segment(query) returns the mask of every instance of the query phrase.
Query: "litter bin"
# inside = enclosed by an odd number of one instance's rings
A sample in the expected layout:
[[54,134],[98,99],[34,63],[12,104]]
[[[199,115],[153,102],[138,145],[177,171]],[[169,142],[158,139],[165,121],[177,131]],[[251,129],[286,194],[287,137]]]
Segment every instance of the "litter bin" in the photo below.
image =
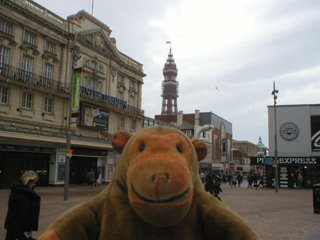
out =
[[314,213],[316,213],[320,214],[320,184],[317,184],[313,185],[313,201],[314,209]]

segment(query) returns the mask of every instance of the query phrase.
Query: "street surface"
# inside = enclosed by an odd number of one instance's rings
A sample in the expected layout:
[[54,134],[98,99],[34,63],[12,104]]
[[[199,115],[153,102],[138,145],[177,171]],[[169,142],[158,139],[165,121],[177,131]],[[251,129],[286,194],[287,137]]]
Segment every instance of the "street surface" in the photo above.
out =
[[[312,189],[280,189],[277,194],[274,189],[267,188],[247,189],[247,182],[244,182],[243,186],[234,188],[230,188],[227,182],[221,185],[223,191],[220,195],[221,199],[240,214],[243,218],[247,220],[258,233],[263,240],[300,240],[304,237],[320,229],[320,214],[313,214],[313,198]],[[41,187],[34,189],[41,197],[41,207],[39,232],[34,232],[34,237],[38,238],[43,231],[47,228],[52,221],[65,211],[78,203],[82,202],[91,198],[105,188],[105,186],[95,187],[91,188],[87,186],[70,186],[69,193],[69,199],[64,201],[64,187]],[[0,190],[0,239],[3,240],[5,236],[4,222],[7,209],[7,201],[11,190]]]

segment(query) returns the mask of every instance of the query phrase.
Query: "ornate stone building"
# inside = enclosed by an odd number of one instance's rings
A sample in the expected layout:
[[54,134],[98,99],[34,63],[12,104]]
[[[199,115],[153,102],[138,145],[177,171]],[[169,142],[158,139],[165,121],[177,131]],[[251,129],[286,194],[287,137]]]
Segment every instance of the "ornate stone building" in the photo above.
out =
[[[118,130],[136,131],[141,128],[143,115],[141,108],[142,87],[144,74],[143,65],[118,50],[115,39],[111,37],[111,31],[108,26],[85,11],[81,11],[64,19],[31,0],[2,0],[0,4],[0,188],[8,188],[11,182],[18,179],[21,173],[28,170],[37,171],[40,177],[38,186],[65,184],[64,180],[66,156],[66,137],[69,113],[71,84],[73,78],[72,63],[75,58],[75,72],[81,81],[77,87],[79,93],[78,100],[79,104],[77,116],[71,119],[71,147],[74,151],[70,162],[70,184],[83,184],[85,171],[96,168],[100,170],[100,181],[107,182],[111,177],[115,167],[117,156],[113,151],[110,142],[111,136]],[[70,48],[77,46],[80,55],[72,55]],[[75,32],[78,38],[75,43]]]

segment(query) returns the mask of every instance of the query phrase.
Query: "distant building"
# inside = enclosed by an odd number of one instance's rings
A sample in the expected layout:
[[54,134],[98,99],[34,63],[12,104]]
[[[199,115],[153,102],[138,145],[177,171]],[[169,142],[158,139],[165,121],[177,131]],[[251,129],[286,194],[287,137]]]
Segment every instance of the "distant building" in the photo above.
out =
[[199,137],[207,144],[208,152],[207,156],[204,160],[200,161],[200,172],[207,170],[214,171],[220,174],[227,174],[229,170],[227,166],[231,159],[232,133],[232,124],[226,120],[211,112],[200,112],[199,110],[195,110],[195,113],[185,114],[181,111],[176,115],[156,115],[154,119],[160,120],[164,122],[171,123],[176,123],[180,130],[184,132],[188,136],[192,139],[196,138],[198,132],[201,127],[207,124],[214,126],[214,129],[206,132],[201,133]]

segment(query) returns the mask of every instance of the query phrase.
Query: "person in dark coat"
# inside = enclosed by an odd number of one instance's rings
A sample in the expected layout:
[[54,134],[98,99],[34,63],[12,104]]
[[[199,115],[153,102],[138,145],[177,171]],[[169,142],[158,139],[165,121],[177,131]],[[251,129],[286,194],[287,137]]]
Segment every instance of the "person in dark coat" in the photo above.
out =
[[22,174],[19,182],[15,182],[11,184],[11,191],[8,202],[8,210],[7,215],[5,221],[5,228],[7,232],[5,240],[20,240],[24,239],[35,240],[32,236],[33,231],[38,231],[39,218],[40,210],[40,204],[41,198],[34,192],[34,187],[38,179],[37,173],[33,172],[26,172]]
[[205,176],[206,174],[205,181],[205,191],[210,192],[212,194],[213,194],[212,189],[213,181],[212,177],[207,170],[206,172],[205,170]]
[[91,186],[92,189],[93,184],[94,186],[95,180],[95,175],[93,169],[91,169],[91,170],[88,174],[88,186]]
[[220,186],[220,183],[215,179],[213,183],[212,189],[213,187],[214,196],[220,200],[221,201],[222,201],[220,197],[218,196],[220,192],[223,192]]

